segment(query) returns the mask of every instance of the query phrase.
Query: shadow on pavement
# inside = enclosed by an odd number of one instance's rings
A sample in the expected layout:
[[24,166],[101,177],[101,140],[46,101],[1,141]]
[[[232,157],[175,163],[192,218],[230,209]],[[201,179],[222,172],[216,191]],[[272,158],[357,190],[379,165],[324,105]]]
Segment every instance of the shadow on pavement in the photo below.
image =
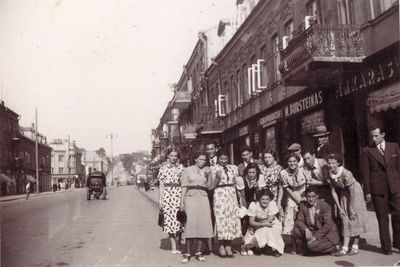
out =
[[171,244],[169,238],[164,238],[160,240],[160,246],[159,248],[163,250],[171,250],[172,248],[171,249]]
[[344,260],[340,260],[342,261],[335,261],[335,265],[336,264],[340,266],[354,266],[356,265],[352,263]]
[[377,247],[377,246],[366,243],[365,244],[361,244],[360,246],[360,250],[363,250],[373,252],[380,253],[382,252],[381,248]]

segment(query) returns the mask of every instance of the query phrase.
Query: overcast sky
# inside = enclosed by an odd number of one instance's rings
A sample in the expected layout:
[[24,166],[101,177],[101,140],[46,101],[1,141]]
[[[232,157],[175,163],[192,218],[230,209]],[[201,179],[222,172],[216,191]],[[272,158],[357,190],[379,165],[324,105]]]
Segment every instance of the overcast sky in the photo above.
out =
[[103,147],[109,152],[111,143],[105,137],[111,133],[117,135],[114,144],[114,153],[127,153],[137,150],[150,150],[150,129],[157,126],[160,118],[173,94],[167,84],[177,82],[197,40],[197,32],[217,25],[220,18],[228,18],[235,8],[236,0],[113,0],[0,0],[0,85],[2,89],[2,98],[7,106],[21,115],[20,124],[25,127],[35,121],[34,110],[38,107],[39,131],[50,139],[58,138],[66,139],[68,135],[80,146],[90,151]]

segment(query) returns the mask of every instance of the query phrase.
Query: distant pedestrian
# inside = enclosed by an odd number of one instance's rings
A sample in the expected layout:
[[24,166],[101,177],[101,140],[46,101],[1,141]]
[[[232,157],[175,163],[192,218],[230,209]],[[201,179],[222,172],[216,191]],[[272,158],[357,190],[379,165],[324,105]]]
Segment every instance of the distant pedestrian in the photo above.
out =
[[53,192],[56,192],[57,190],[57,184],[55,183],[53,183]]
[[28,181],[25,187],[26,193],[26,200],[30,199],[29,198],[29,197],[31,190],[31,183],[29,182]]
[[200,261],[206,261],[201,251],[204,239],[214,237],[212,226],[210,207],[207,191],[212,187],[212,179],[210,169],[205,166],[207,160],[207,156],[205,152],[200,151],[195,153],[194,156],[195,164],[185,169],[182,175],[181,182],[182,189],[181,206],[181,211],[186,211],[187,219],[185,227],[186,248],[186,252],[183,256],[182,263],[186,263],[190,261],[191,250],[194,246],[195,252],[195,258]]
[[179,156],[179,152],[175,149],[171,149],[167,151],[167,164],[164,164],[159,170],[157,179],[160,185],[159,190],[159,206],[162,211],[164,224],[163,225],[163,232],[168,234],[171,244],[172,254],[180,254],[181,252],[178,248],[180,248],[180,242],[181,234],[183,229],[181,223],[177,219],[177,213],[180,209],[181,191],[182,193],[180,181],[183,170],[184,170],[183,165],[178,163],[177,160]]
[[379,234],[383,253],[387,255],[392,254],[392,244],[390,239],[389,220],[389,214],[391,211],[391,216],[393,235],[393,246],[400,251],[400,149],[398,144],[385,141],[385,132],[382,127],[372,126],[369,131],[374,144],[363,149],[362,158],[362,167],[364,182],[364,190],[366,194],[366,199],[369,203],[372,199],[379,226]]
[[[336,252],[335,256],[354,255],[359,253],[359,246],[358,246],[360,235],[367,233],[367,224],[368,216],[363,192],[361,186],[353,176],[350,171],[341,166],[341,160],[337,154],[329,154],[327,160],[328,158],[329,175],[332,193],[332,195],[338,209],[341,221],[341,231],[343,238],[343,244],[341,249]],[[352,238],[353,242],[350,252],[349,249],[349,245]]]
[[68,189],[68,182],[65,182],[65,191],[69,190]]

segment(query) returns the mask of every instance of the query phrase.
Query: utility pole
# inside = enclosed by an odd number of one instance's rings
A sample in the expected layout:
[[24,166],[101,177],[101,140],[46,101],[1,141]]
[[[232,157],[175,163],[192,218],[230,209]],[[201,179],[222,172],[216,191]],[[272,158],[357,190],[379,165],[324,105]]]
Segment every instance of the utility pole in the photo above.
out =
[[70,178],[70,135],[68,135],[68,139],[67,143],[68,141],[67,148],[67,162],[68,176],[67,183],[69,186]]
[[113,135],[112,132],[110,136],[111,148],[111,175],[112,181],[111,179],[111,184],[114,185],[114,181],[113,168]]
[[35,108],[35,162],[36,180],[37,186],[36,190],[38,195],[39,193],[40,180],[39,177],[39,161],[38,156],[39,158],[38,147],[38,115],[37,108]]

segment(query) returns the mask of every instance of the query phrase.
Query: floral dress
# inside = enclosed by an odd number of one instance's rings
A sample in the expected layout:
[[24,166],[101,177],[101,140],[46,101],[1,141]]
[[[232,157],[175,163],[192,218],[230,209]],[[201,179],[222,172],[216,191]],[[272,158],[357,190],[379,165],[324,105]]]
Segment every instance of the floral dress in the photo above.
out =
[[[281,182],[283,189],[290,188],[295,196],[303,200],[305,199],[305,192],[307,180],[307,176],[306,173],[302,167],[299,167],[297,173],[292,173],[286,169],[281,171],[280,176]],[[298,210],[298,205],[293,198],[287,194],[285,211],[284,214],[283,227],[282,234],[291,235],[294,225],[294,221],[296,217]]]
[[[329,172],[329,182],[336,190],[338,194],[339,200],[341,206],[344,210],[347,215],[341,218],[342,222],[342,235],[346,237],[351,237],[358,236],[367,232],[367,210],[365,201],[363,191],[360,184],[356,181],[351,172],[346,169],[340,166],[336,174]],[[349,187],[353,184],[354,200],[353,209],[357,216],[357,220],[350,220],[348,215],[350,210],[349,209],[350,194]]]
[[177,212],[180,208],[181,191],[180,183],[180,179],[184,169],[182,164],[175,164],[168,163],[161,166],[158,175],[158,179],[161,184],[163,182],[164,188],[161,201],[163,210],[164,218],[164,223],[163,232],[166,233],[173,234],[179,232],[182,228],[181,224],[177,220],[176,216]]
[[237,166],[233,165],[226,165],[225,167],[218,165],[213,170],[213,179],[220,179],[214,191],[214,211],[216,226],[216,234],[219,240],[232,240],[242,236],[241,227],[241,222],[238,213],[239,206],[237,198],[236,189],[237,178],[239,175]]
[[274,195],[274,201],[277,201],[279,182],[280,173],[282,169],[282,167],[275,162],[274,162],[268,167],[263,164],[259,165],[261,176],[260,174],[260,179],[264,180],[263,181],[263,184],[265,184],[264,188],[265,188],[271,191]]

